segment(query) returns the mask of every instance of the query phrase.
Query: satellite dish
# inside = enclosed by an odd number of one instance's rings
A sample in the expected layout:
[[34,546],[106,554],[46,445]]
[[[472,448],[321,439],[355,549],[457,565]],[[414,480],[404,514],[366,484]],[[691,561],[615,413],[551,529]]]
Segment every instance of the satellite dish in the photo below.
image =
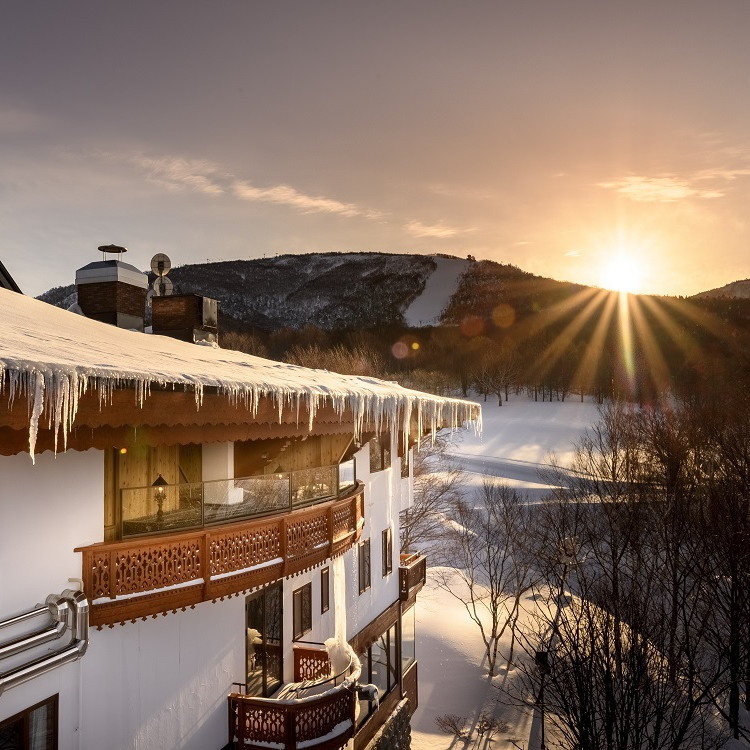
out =
[[151,271],[158,277],[165,277],[171,269],[171,262],[168,256],[163,253],[156,253],[151,260]]
[[173,288],[173,284],[171,280],[165,276],[158,276],[154,281],[153,286],[154,296],[168,296],[172,294]]

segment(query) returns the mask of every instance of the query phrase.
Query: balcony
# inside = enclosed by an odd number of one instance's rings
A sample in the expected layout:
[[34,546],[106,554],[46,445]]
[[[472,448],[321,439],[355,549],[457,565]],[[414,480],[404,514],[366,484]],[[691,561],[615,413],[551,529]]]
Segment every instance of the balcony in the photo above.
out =
[[357,482],[337,498],[287,512],[203,529],[137,537],[116,542],[105,542],[75,549],[82,553],[82,576],[85,592],[91,603],[91,624],[99,627],[164,613],[237,593],[313,567],[329,557],[338,555],[353,545],[359,538],[363,521],[363,485]]
[[122,489],[120,493],[121,517],[119,535],[121,539],[143,535],[201,528],[283,512],[288,512],[339,496],[355,485],[354,460],[339,464],[281,473],[193,483],[163,484]]
[[407,601],[414,596],[422,587],[426,581],[426,557],[418,553],[400,554],[399,579],[399,599],[402,601]]
[[[295,683],[283,686],[275,698],[250,697],[239,692],[231,693],[228,698],[229,718],[229,743],[235,747],[250,750],[312,748],[316,750],[341,750],[355,733],[356,721],[357,695],[355,685],[360,676],[361,667],[352,662],[338,675],[329,678],[330,666],[326,652],[295,648]],[[243,685],[235,684],[242,689]]]

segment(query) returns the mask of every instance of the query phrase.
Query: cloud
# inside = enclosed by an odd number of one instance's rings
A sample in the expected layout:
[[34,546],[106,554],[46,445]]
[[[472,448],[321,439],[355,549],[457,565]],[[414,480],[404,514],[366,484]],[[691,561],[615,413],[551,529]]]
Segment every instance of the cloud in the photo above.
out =
[[142,155],[135,155],[130,158],[131,162],[148,172],[148,179],[153,182],[165,186],[168,190],[177,191],[185,190],[212,195],[219,195],[225,193],[224,189],[218,184],[217,179],[221,177],[221,172],[217,166],[205,160],[190,160],[178,157],[169,157],[153,158]]
[[564,257],[581,257],[581,253],[578,249],[574,249],[569,251],[564,254]]
[[446,239],[456,236],[461,230],[456,228],[447,226],[442,223],[428,225],[416,220],[413,220],[404,225],[404,229],[415,237],[429,237],[441,239]]
[[[259,186],[247,179],[239,177],[220,165],[206,160],[169,156],[154,157],[140,153],[117,153],[100,151],[95,154],[100,158],[130,165],[145,173],[149,182],[159,185],[170,191],[190,192],[213,196],[230,196],[241,201],[273,204],[290,208],[305,214],[312,213],[381,220],[386,216],[383,212],[326,196],[307,194],[288,184]],[[452,227],[442,222],[428,224],[413,219],[401,227],[412,236],[425,238],[448,239],[473,229]]]
[[600,187],[612,189],[634,201],[641,202],[674,202],[690,198],[712,199],[723,197],[724,193],[720,190],[708,189],[701,189],[691,186],[691,181],[687,179],[668,176],[654,177],[638,176],[632,175],[616,181],[597,183]]
[[715,180],[722,179],[728,181],[732,181],[740,177],[750,176],[750,169],[742,168],[717,168],[713,169],[702,170],[695,175],[695,180]]
[[323,196],[308,195],[287,184],[282,184],[260,187],[253,184],[248,180],[238,178],[222,166],[206,160],[184,158],[177,156],[149,157],[141,153],[119,154],[108,152],[98,152],[98,157],[132,165],[146,173],[148,181],[161,186],[170,191],[186,191],[214,196],[227,194],[243,201],[271,203],[289,207],[304,213],[322,213],[352,217],[379,218],[382,214],[377,211],[363,208],[354,204]]
[[288,185],[283,184],[262,188],[254,186],[249,181],[237,180],[232,185],[232,193],[241,200],[273,203],[293,207],[305,213],[325,213],[342,215],[347,217],[364,216],[372,218],[376,217],[376,212],[366,211],[351,203],[347,203],[324,197],[307,195]]

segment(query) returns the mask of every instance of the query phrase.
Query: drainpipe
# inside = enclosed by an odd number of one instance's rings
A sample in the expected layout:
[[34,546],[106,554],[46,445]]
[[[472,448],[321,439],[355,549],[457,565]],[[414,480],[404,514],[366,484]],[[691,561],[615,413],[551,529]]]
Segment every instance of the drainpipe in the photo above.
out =
[[[60,612],[64,609],[66,622],[62,630],[70,629],[73,634],[73,640],[67,647],[50,655],[41,657],[27,664],[0,675],[0,696],[6,689],[11,688],[44,674],[58,667],[76,660],[85,655],[88,645],[89,607],[87,598],[83,592],[67,589],[59,597],[51,596],[53,600],[61,599],[66,601],[66,608],[60,607]],[[47,631],[43,631],[24,640],[28,641],[36,636],[45,636]],[[41,640],[31,645],[38,645],[47,641]],[[7,648],[11,648],[19,644],[9,644]],[[56,630],[56,626],[49,630]],[[16,649],[15,653],[23,649]]]

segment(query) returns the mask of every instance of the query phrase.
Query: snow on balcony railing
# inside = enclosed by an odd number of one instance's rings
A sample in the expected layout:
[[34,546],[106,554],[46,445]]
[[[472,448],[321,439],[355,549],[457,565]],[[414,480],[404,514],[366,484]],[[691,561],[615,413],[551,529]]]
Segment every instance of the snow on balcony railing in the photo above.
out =
[[354,733],[356,724],[357,696],[355,686],[361,674],[361,664],[353,654],[345,671],[331,677],[321,676],[317,679],[284,686],[274,698],[251,697],[240,693],[229,694],[229,742],[237,747],[258,750],[262,748],[276,748],[280,750],[293,750],[308,748],[331,750],[344,747]]
[[404,601],[409,599],[410,595],[423,586],[426,581],[426,557],[418,553],[402,553],[400,557],[399,578],[399,600]]

